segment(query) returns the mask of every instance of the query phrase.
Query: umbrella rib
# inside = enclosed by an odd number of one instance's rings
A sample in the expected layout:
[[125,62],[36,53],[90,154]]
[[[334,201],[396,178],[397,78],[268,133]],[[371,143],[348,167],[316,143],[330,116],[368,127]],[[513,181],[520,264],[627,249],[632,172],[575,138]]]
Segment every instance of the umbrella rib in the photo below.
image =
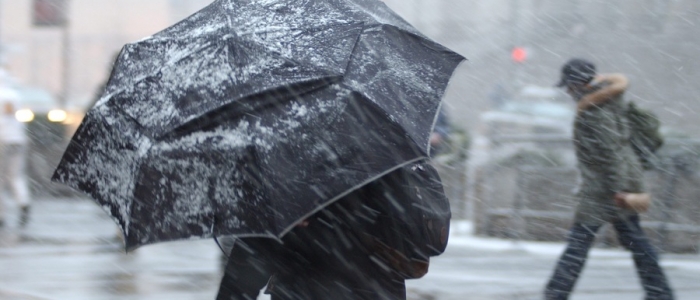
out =
[[[400,168],[413,163],[426,159],[426,157],[419,157],[404,162],[386,170],[385,171],[358,184],[342,193],[337,195],[322,205],[318,206],[317,207],[300,218],[300,220],[306,219],[325,208],[334,203],[338,200],[345,196],[378,179]],[[287,226],[278,236],[279,237],[283,236],[290,231],[296,227],[296,222]]]

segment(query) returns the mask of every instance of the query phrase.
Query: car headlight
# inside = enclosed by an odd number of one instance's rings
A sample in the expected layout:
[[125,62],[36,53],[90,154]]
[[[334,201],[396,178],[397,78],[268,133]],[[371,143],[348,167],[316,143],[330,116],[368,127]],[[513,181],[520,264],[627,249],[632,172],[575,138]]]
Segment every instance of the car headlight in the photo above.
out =
[[62,122],[66,121],[67,117],[67,113],[64,110],[57,109],[49,111],[47,117],[49,121],[54,122]]
[[29,109],[21,109],[15,112],[15,118],[20,122],[26,123],[27,122],[31,122],[34,118],[34,113]]

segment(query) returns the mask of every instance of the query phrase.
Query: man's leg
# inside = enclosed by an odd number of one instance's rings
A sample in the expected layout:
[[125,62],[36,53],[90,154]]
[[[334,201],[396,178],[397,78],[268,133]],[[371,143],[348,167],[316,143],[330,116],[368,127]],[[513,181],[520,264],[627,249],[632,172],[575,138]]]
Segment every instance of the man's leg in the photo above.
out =
[[5,224],[5,197],[4,193],[6,186],[7,181],[9,177],[8,178],[7,163],[7,145],[3,144],[0,144],[0,227],[3,227]]
[[277,241],[267,238],[247,238],[243,239],[237,239],[233,244],[216,300],[253,300],[257,299],[261,289],[266,285],[274,271],[273,269],[272,260],[278,259],[275,251],[281,246]]
[[4,214],[4,201],[3,197],[0,197],[0,228],[4,227],[5,223]]
[[219,259],[221,267],[221,270],[225,270],[227,265],[228,259],[233,248],[236,238],[231,236],[226,236],[218,238],[218,242],[222,252]]
[[6,153],[7,174],[12,194],[20,209],[20,225],[24,226],[28,221],[29,216],[30,198],[28,185],[26,177],[26,159],[27,147],[24,145],[8,145]]
[[589,251],[595,238],[595,234],[600,226],[587,226],[580,224],[574,224],[571,229],[568,238],[568,244],[566,249],[560,258],[545,291],[545,299],[550,300],[563,300],[568,298],[577,280],[579,275],[585,264],[587,257]]
[[616,220],[613,224],[618,234],[619,241],[623,246],[631,251],[635,265],[643,287],[645,291],[647,300],[669,300],[674,299],[673,293],[669,285],[665,275],[659,264],[657,253],[651,245],[639,224],[639,215],[634,215],[627,219]]

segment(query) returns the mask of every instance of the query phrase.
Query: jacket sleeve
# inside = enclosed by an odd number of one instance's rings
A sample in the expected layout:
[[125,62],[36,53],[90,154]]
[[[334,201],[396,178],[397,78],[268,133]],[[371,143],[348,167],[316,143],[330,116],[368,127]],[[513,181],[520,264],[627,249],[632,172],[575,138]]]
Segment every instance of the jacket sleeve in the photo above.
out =
[[443,108],[441,108],[438,112],[437,118],[436,121],[434,128],[434,132],[435,132],[446,138],[450,134],[450,130],[448,118]]

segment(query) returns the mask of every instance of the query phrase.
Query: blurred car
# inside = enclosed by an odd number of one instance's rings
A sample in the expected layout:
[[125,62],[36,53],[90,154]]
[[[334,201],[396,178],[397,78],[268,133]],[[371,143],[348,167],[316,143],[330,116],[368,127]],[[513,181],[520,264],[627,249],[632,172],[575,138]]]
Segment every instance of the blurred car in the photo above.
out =
[[513,99],[508,100],[495,109],[482,113],[480,117],[480,127],[476,134],[473,152],[475,163],[484,164],[502,162],[526,152],[538,153],[553,152],[561,156],[561,161],[567,163],[573,163],[570,139],[575,111],[575,106],[561,91],[551,87],[529,85],[522,88]]
[[27,166],[27,171],[30,181],[30,187],[34,196],[49,195],[61,195],[69,192],[65,187],[51,182],[50,178],[55,167],[58,163],[73,131],[75,121],[81,115],[61,109],[55,98],[47,91],[36,87],[16,86],[15,88],[19,97],[18,106],[15,116],[18,121],[26,123],[26,129],[30,144]]

